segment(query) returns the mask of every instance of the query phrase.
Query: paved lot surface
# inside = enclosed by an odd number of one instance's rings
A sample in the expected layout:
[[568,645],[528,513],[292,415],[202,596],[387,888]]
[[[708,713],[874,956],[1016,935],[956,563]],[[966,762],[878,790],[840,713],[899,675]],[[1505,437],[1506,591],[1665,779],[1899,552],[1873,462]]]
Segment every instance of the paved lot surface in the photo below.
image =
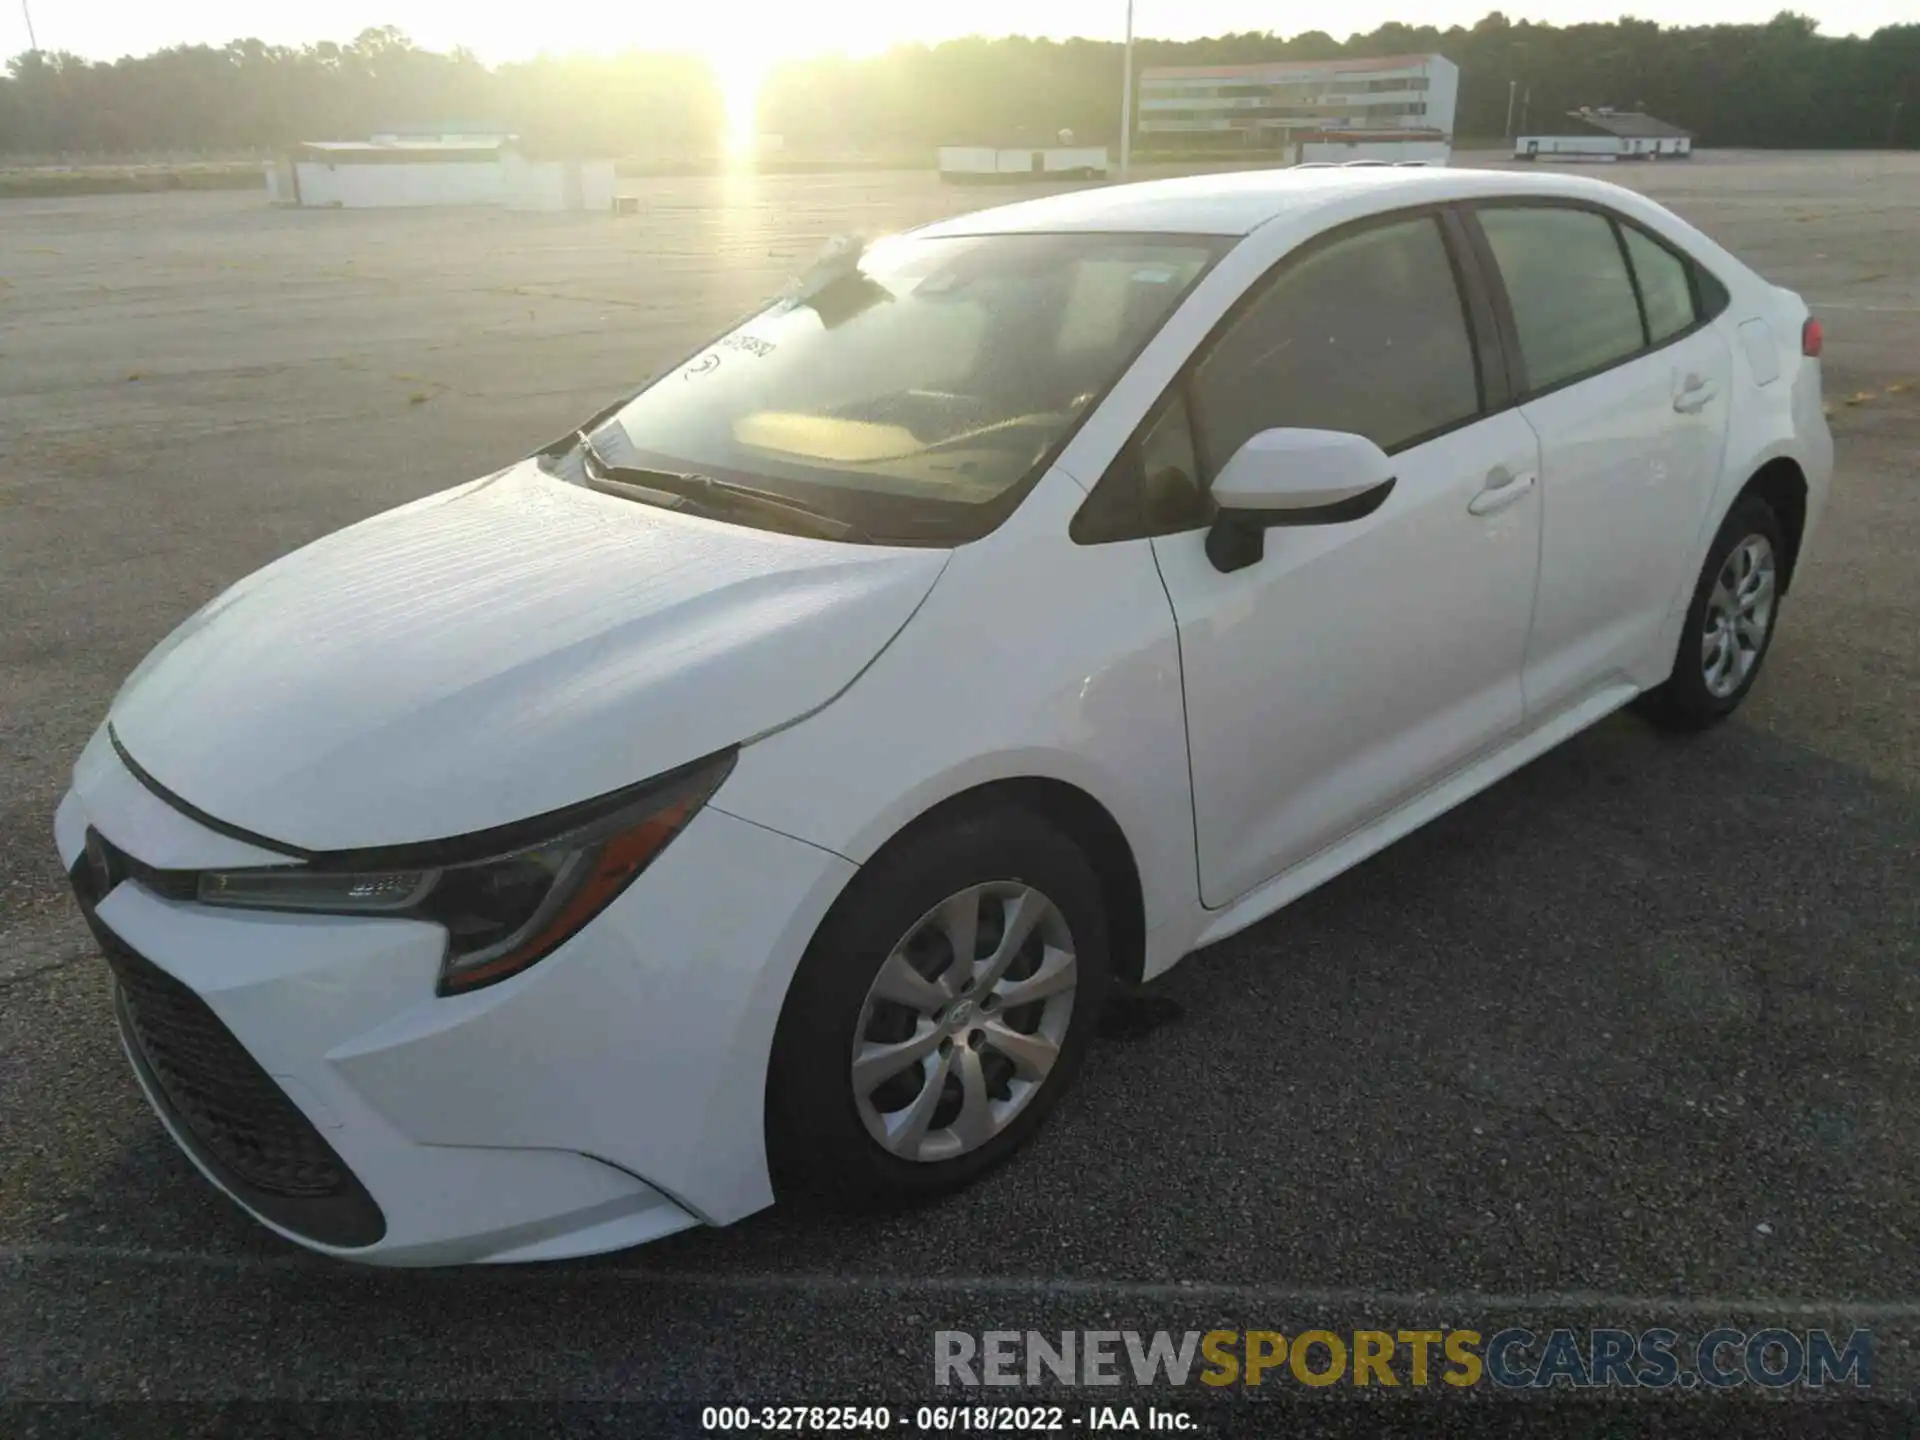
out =
[[[776,1213],[618,1257],[536,1270],[428,1275],[371,1273],[308,1259],[252,1225],[178,1158],[137,1095],[109,1028],[107,981],[63,892],[48,829],[69,765],[124,674],[179,618],[253,567],[347,522],[490,469],[567,428],[774,288],[827,234],[915,223],[981,202],[916,174],[642,182],[639,218],[275,212],[248,195],[182,195],[9,202],[0,213],[0,1394],[18,1399],[657,1398],[659,1431],[685,1424],[693,1401],[907,1399],[926,1392],[933,1330],[1468,1325],[1874,1326],[1883,1392],[1907,1393],[1920,1326],[1920,639],[1920,265],[1920,156],[1724,156],[1608,174],[1669,202],[1823,315],[1840,471],[1826,535],[1795,588],[1764,680],[1734,723],[1684,743],[1617,717],[1253,931],[1196,957],[1118,1021],[1042,1141],[970,1193],[906,1218],[822,1222]],[[1749,1431],[1789,1424],[1788,1411],[1740,1407]]]

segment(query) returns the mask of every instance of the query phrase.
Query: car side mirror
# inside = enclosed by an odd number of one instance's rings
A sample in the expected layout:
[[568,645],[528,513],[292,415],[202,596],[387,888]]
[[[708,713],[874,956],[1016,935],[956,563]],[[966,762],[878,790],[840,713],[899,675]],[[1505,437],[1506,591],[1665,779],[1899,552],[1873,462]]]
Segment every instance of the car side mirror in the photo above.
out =
[[1380,447],[1361,435],[1343,432],[1296,428],[1276,428],[1256,433],[1239,448],[1216,477],[1210,492],[1218,511],[1206,539],[1206,553],[1217,570],[1225,574],[1257,563],[1264,553],[1264,533],[1269,527],[1337,524],[1360,519],[1380,508],[1396,484],[1391,460]]

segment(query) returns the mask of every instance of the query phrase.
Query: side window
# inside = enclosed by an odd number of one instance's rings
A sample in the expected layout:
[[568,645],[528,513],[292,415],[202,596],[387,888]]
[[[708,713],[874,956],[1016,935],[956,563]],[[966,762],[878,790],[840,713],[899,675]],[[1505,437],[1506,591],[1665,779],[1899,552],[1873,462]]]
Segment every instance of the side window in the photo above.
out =
[[1700,299],[1700,319],[1711,320],[1724,312],[1731,302],[1731,298],[1724,284],[1708,270],[1696,263],[1694,271]]
[[1273,427],[1317,428],[1363,434],[1390,452],[1473,417],[1482,407],[1474,346],[1439,222],[1430,215],[1387,223],[1342,236],[1285,265],[1278,277],[1220,340],[1195,371],[1191,395],[1194,423],[1207,464],[1215,472],[1254,434]]
[[1177,394],[1139,443],[1142,506],[1146,524],[1157,533],[1199,522],[1205,516],[1206,504],[1201,486],[1188,404],[1184,393]]
[[1177,386],[1158,416],[1122,450],[1071,523],[1069,533],[1080,544],[1095,544],[1177,532],[1207,522],[1209,505],[1202,488],[1185,390]]
[[1687,262],[1632,226],[1622,225],[1621,230],[1638,285],[1645,313],[1650,343],[1659,344],[1693,325],[1696,318]]
[[1476,211],[1510,300],[1530,392],[1542,390],[1624,359],[1642,348],[1645,342],[1635,293],[1612,222],[1598,212],[1542,206],[1488,207]]

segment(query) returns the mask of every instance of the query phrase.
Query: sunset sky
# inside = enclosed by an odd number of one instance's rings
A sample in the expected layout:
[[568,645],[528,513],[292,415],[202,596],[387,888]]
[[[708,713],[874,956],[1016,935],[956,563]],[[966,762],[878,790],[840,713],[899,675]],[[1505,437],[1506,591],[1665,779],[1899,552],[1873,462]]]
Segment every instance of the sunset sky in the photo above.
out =
[[[888,0],[812,0],[809,4],[736,3],[609,5],[603,0],[545,0],[535,5],[490,5],[448,0],[336,0],[325,5],[234,0],[28,0],[40,46],[105,59],[188,42],[218,43],[246,35],[281,44],[348,39],[364,27],[394,23],[421,44],[438,50],[464,44],[491,62],[551,51],[609,51],[632,47],[737,53],[750,37],[753,62],[819,51],[869,52],[899,41],[936,41],[964,33],[1121,36],[1125,0],[978,0],[936,6]],[[1271,30],[1285,35],[1319,27],[1341,37],[1393,19],[1470,24],[1494,6],[1485,0],[1354,0],[1336,7],[1292,7],[1261,0],[1138,0],[1136,33],[1178,39],[1238,30]],[[1915,0],[1818,0],[1795,7],[1813,15],[1827,34],[1861,33],[1915,19]],[[1556,23],[1612,19],[1633,8],[1619,0],[1539,0],[1503,7],[1509,17]],[[1783,6],[1780,0],[1695,0],[1678,13],[1641,10],[1639,14],[1696,24],[1763,20]],[[0,14],[0,53],[13,54],[29,48],[19,0],[7,0]]]

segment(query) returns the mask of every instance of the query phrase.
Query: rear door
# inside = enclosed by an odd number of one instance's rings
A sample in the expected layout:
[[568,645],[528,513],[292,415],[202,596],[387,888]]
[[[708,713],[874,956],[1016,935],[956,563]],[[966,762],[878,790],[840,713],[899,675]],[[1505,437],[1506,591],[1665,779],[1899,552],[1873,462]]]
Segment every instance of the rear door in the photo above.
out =
[[1654,656],[1667,612],[1690,577],[1692,547],[1718,471],[1726,427],[1732,361],[1725,339],[1706,322],[1689,264],[1661,242],[1600,208],[1557,203],[1500,201],[1474,206],[1487,271],[1501,280],[1509,345],[1518,363],[1523,415],[1541,439],[1544,513],[1538,600],[1528,643],[1524,682],[1530,721],[1542,718],[1613,684],[1647,681],[1672,657]]

